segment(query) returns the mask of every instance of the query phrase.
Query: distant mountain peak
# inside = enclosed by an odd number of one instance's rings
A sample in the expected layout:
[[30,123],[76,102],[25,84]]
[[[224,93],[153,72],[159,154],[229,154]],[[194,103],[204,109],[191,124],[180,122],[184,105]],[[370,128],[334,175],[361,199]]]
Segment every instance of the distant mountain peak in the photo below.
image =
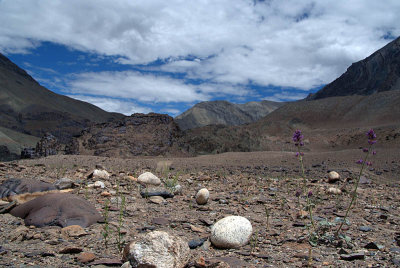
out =
[[365,59],[352,64],[345,73],[331,83],[327,85],[316,93],[307,97],[308,100],[319,99],[336,96],[361,95],[370,95],[379,92],[394,90],[400,90],[400,36]]
[[191,108],[175,118],[175,120],[182,130],[190,129],[210,125],[218,125],[216,124],[232,126],[235,125],[240,125],[254,122],[258,120],[284,104],[284,103],[268,101],[255,102],[255,101],[242,104],[237,104],[222,100],[215,101],[207,101],[198,103]]

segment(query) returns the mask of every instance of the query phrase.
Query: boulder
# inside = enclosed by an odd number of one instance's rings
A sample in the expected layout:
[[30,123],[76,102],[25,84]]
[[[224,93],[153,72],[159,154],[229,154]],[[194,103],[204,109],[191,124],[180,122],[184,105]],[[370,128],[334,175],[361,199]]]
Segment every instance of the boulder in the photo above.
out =
[[157,186],[161,184],[161,180],[156,176],[150,172],[146,172],[142,174],[138,177],[138,182],[141,183],[148,185],[153,185]]
[[88,176],[91,177],[95,179],[109,179],[110,175],[106,170],[103,170],[95,169],[91,175]]
[[328,182],[330,183],[334,183],[340,180],[340,175],[335,171],[330,171],[328,174]]
[[252,234],[252,226],[249,220],[243,217],[239,216],[229,216],[220,220],[213,225],[211,229],[211,235],[210,240],[213,245],[218,248],[238,248],[247,244]]
[[123,254],[124,261],[129,261],[132,267],[146,267],[169,268],[184,268],[190,259],[190,250],[187,243],[179,237],[167,233],[162,231],[155,231],[140,236],[133,242],[129,243],[125,248]]
[[56,190],[56,187],[52,184],[32,179],[19,179],[14,178],[5,180],[0,186],[0,199],[11,201],[16,200],[20,203],[23,203],[32,199],[36,197],[35,195],[28,195],[33,193],[46,192]]
[[74,195],[61,193],[49,193],[32,200],[16,207],[10,211],[11,215],[22,218],[27,226],[33,225],[37,227],[50,226],[54,225],[64,227],[72,225],[78,225],[85,228],[92,224],[102,220],[102,217],[93,205],[84,199]]
[[200,189],[197,193],[195,199],[196,197],[196,200],[197,204],[202,205],[206,204],[208,202],[209,196],[209,191],[205,188]]

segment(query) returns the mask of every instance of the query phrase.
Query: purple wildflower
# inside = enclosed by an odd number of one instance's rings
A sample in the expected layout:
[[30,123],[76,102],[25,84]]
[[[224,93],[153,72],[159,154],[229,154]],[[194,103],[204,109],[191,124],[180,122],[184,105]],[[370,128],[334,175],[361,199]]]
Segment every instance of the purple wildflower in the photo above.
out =
[[363,152],[367,153],[369,150],[368,148],[363,148]]
[[360,158],[359,160],[355,162],[358,164],[362,164],[363,162],[362,158],[361,160]]
[[378,153],[375,151],[373,151],[372,154],[375,155]]
[[313,194],[312,191],[309,191],[308,194],[308,198],[312,197]]
[[376,135],[373,129],[371,129],[366,133],[367,135],[369,140],[373,140],[376,139],[377,136]]
[[368,142],[371,146],[372,145],[376,143],[376,139],[377,137],[373,129],[370,129],[366,134],[368,137]]
[[366,161],[366,165],[368,166],[372,166],[372,162],[368,161]]
[[296,130],[294,133],[292,138],[295,143],[297,143],[294,145],[298,146],[300,144],[301,147],[302,145],[301,146],[302,142],[302,139],[305,137],[301,134],[301,130]]

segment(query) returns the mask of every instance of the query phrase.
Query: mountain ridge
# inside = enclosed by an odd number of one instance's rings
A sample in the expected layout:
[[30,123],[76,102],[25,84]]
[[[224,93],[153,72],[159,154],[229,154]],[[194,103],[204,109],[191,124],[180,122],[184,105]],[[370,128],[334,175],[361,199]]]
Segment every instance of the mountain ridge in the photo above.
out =
[[284,105],[284,103],[274,102],[265,100],[258,102],[254,101],[241,104],[237,104],[222,100],[213,101],[200,102],[176,117],[175,120],[183,131],[184,130],[211,125],[240,125],[254,122],[263,117],[280,106]]

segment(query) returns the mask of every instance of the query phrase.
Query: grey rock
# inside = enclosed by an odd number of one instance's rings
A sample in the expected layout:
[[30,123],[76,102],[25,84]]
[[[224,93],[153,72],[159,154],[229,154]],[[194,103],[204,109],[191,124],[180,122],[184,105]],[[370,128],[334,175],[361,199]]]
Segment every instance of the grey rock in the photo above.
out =
[[160,196],[164,198],[173,198],[174,196],[174,194],[169,190],[163,187],[154,187],[150,188],[145,188],[140,191],[141,196],[144,198],[150,197],[153,196]]
[[360,225],[359,230],[364,232],[368,232],[373,230],[371,227],[367,226],[361,226]]
[[202,246],[207,239],[208,238],[200,238],[196,239],[193,239],[188,242],[188,245],[190,249],[194,249],[198,247]]
[[63,177],[65,178],[62,178],[56,181],[55,184],[54,184],[57,189],[61,190],[65,189],[69,189],[73,187],[74,182],[69,178]]
[[155,231],[140,236],[133,242],[129,243],[124,250],[123,257],[125,261],[129,261],[133,267],[146,267],[169,268],[184,268],[190,259],[190,250],[187,243],[179,237],[177,237],[162,231]]

